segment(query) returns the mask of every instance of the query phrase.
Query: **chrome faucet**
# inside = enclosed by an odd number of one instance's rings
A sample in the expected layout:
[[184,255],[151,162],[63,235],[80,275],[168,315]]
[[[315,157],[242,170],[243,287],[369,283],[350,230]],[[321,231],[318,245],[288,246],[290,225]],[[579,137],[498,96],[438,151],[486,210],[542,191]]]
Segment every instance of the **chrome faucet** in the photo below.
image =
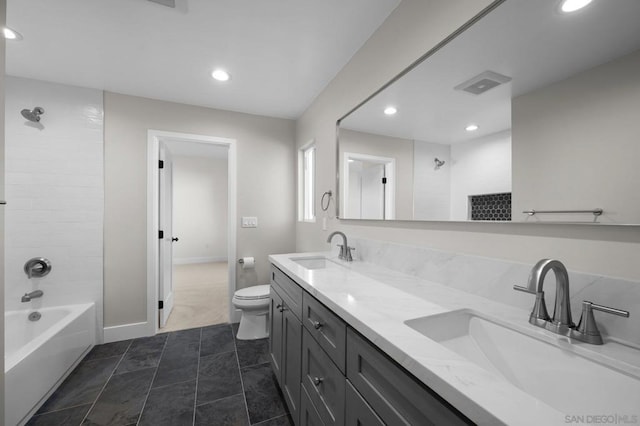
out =
[[[527,287],[514,285],[513,289],[536,295],[536,300],[529,319],[530,324],[546,329],[555,333],[593,344],[602,344],[603,342],[593,316],[593,309],[608,313],[628,317],[629,312],[594,304],[586,301],[583,304],[582,316],[577,327],[572,320],[570,302],[569,280],[568,273],[564,265],[559,260],[543,259],[535,264],[529,276]],[[554,311],[552,319],[548,314],[545,301],[543,287],[545,276],[551,269],[554,273],[556,280],[556,294]]]
[[35,291],[29,293],[25,293],[25,295],[21,297],[21,302],[25,303],[30,301],[35,298],[39,298],[43,296],[43,291],[39,290],[35,290]]
[[336,235],[341,236],[343,240],[343,244],[341,246],[339,243],[338,247],[340,247],[339,259],[349,261],[353,261],[352,255],[351,251],[356,249],[348,246],[347,239],[346,235],[342,232],[338,231],[333,231],[329,236],[326,243],[331,243],[332,238]]

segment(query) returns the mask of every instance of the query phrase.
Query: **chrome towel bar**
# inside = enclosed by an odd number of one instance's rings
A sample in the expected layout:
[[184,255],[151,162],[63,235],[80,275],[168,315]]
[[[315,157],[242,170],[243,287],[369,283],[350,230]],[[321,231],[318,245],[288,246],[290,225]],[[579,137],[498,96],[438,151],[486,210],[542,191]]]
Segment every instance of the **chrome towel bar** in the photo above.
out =
[[524,210],[523,212],[531,216],[538,214],[561,214],[570,213],[568,214],[575,213],[589,213],[595,215],[593,216],[598,216],[602,215],[604,211],[600,207],[592,210],[536,210],[532,209],[528,210]]

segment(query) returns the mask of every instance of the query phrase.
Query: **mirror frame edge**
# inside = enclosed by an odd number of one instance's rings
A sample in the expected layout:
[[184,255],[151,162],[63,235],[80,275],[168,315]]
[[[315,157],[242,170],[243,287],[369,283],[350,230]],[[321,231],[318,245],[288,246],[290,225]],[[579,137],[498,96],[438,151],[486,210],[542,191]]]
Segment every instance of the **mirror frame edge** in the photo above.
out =
[[[342,220],[366,220],[368,219],[346,218],[340,217],[341,198],[340,183],[340,137],[339,139],[340,124],[343,120],[353,113],[362,106],[394,83],[444,47],[488,14],[507,0],[494,0],[494,1],[439,42],[384,84],[350,110],[336,121],[336,218]],[[424,221],[406,220],[410,222],[438,222],[425,220]]]

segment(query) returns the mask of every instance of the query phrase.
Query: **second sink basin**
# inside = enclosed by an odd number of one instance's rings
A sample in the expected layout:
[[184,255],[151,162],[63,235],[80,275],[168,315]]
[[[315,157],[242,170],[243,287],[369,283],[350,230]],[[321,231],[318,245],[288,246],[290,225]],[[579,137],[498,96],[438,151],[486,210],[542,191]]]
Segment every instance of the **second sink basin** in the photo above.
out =
[[530,395],[568,415],[586,414],[585,408],[592,412],[636,415],[640,405],[640,379],[624,373],[570,351],[527,335],[473,311],[459,310],[405,321],[406,325],[488,371],[498,375]]
[[319,256],[310,257],[289,258],[294,262],[307,269],[312,270],[320,269],[324,269],[328,267],[338,267],[339,265],[324,257]]

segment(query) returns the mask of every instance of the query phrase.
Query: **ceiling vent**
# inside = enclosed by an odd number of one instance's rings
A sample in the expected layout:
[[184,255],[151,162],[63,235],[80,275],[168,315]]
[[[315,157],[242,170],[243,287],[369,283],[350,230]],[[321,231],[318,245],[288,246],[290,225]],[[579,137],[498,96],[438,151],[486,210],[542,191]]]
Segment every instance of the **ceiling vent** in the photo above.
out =
[[174,8],[176,7],[175,0],[149,0],[149,1],[163,5],[169,7]]
[[453,89],[457,90],[461,90],[475,95],[479,95],[493,88],[512,80],[511,78],[492,71],[486,71],[460,84]]

